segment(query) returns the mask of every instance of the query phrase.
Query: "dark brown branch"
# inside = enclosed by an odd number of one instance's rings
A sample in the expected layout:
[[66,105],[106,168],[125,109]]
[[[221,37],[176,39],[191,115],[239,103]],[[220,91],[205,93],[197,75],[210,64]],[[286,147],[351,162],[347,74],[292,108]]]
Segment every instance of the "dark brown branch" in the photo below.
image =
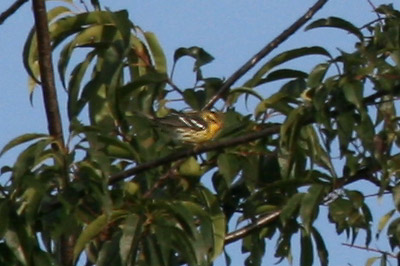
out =
[[27,0],[18,0],[14,2],[10,7],[0,14],[0,25],[4,23],[4,21],[18,10],[21,6],[27,2],[29,1]]
[[35,24],[38,47],[39,61],[41,84],[43,93],[43,97],[47,119],[49,133],[60,145],[60,147],[64,147],[64,144],[62,128],[61,119],[58,103],[54,78],[54,74],[52,62],[52,52],[49,32],[45,2],[44,0],[33,0],[33,11],[35,20]]
[[245,227],[236,231],[230,233],[225,236],[225,244],[228,244],[236,241],[243,238],[256,230],[261,228],[274,221],[278,218],[281,212],[282,211],[276,211],[271,214],[269,214],[258,219],[256,221]]
[[279,133],[281,126],[275,125],[270,127],[235,138],[231,139],[223,140],[205,145],[200,147],[195,147],[195,148],[174,153],[165,157],[160,158],[149,162],[143,163],[132,168],[111,176],[109,180],[109,185],[149,169],[163,165],[180,159],[210,151],[224,148],[252,141],[261,138],[274,134]]
[[301,17],[296,21],[289,27],[263,48],[249,60],[235,72],[226,80],[219,90],[210,100],[204,107],[203,109],[210,109],[215,103],[219,99],[227,92],[232,85],[252,68],[261,60],[265,57],[275,49],[292,35],[299,29],[308,21],[311,19],[314,14],[326,4],[328,0],[319,0]]
[[[269,224],[274,221],[280,215],[281,211],[277,211],[267,215],[255,220],[255,221],[241,229],[227,234],[225,238],[225,244],[231,243],[243,238],[252,233],[256,230],[261,228]],[[351,176],[338,179],[335,184],[334,189],[338,189],[343,187],[354,182],[361,180],[365,180],[369,181],[378,186],[380,186],[380,182],[373,177],[372,174],[381,169],[378,167],[372,169],[365,168],[360,170],[355,174]],[[270,184],[273,186],[277,184]],[[351,247],[357,247],[356,245]],[[302,185],[306,184],[307,180],[304,184]],[[390,188],[386,188],[389,190]]]
[[[43,98],[47,119],[48,129],[49,133],[57,143],[52,146],[53,150],[57,151],[65,148],[64,140],[63,136],[61,119],[56,91],[52,61],[52,53],[50,37],[45,2],[45,0],[33,0],[33,10],[35,21],[35,25],[38,48],[40,74]],[[59,265],[72,266],[73,264],[73,247],[75,246],[76,240],[75,236],[72,235],[62,234],[58,243]],[[64,182],[67,183],[67,173],[64,177]]]

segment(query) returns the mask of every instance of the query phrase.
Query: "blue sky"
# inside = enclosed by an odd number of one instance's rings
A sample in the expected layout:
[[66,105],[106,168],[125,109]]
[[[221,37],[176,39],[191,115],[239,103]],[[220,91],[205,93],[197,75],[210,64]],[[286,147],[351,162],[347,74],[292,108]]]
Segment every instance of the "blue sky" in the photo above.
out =
[[[227,77],[266,44],[306,11],[316,1],[304,0],[217,0],[167,0],[136,0],[126,1],[106,0],[101,3],[112,10],[127,9],[133,22],[146,31],[152,31],[157,35],[171,64],[174,50],[180,47],[198,46],[202,47],[214,56],[215,60],[203,69],[204,76]],[[22,48],[27,35],[33,23],[30,4],[27,4],[0,27],[0,52],[1,68],[0,81],[2,93],[0,100],[0,121],[3,126],[0,139],[1,148],[15,136],[32,132],[48,132],[45,117],[41,102],[41,94],[38,90],[34,96],[33,106],[30,105],[26,73],[22,65]],[[334,55],[339,47],[347,51],[351,51],[356,40],[353,36],[337,30],[329,29],[320,29],[307,32],[300,31],[277,49],[269,57],[288,49],[304,46],[319,45],[326,47]],[[377,18],[367,0],[331,0],[314,18],[337,16],[348,20],[359,26]],[[377,254],[351,249],[340,244],[346,241],[345,237],[336,237],[334,225],[326,224],[324,219],[317,223],[322,233],[328,235],[327,244],[330,251],[330,265],[364,265],[366,259]],[[193,85],[192,61],[183,59],[178,65],[174,78],[177,85],[181,87]],[[380,203],[374,197],[368,200],[376,206],[373,210],[376,220],[392,207],[390,199],[384,199]],[[309,57],[290,64],[307,71],[316,63],[320,62],[321,58]],[[228,248],[235,265],[241,265],[243,259],[238,244],[232,244]],[[273,258],[274,242],[268,242],[265,265],[271,265],[277,260]],[[17,150],[0,158],[0,165],[11,164],[17,155]],[[277,89],[271,85],[258,92],[267,95]],[[65,96],[59,85],[59,94],[61,106],[65,109]],[[0,13],[14,1],[2,0],[0,6]],[[372,0],[375,6],[391,1]],[[372,248],[388,248],[382,242]],[[215,265],[224,265],[223,259],[219,259]],[[363,245],[364,239],[360,237],[359,245]],[[294,266],[299,258],[295,256]],[[324,216],[323,211],[320,216]]]

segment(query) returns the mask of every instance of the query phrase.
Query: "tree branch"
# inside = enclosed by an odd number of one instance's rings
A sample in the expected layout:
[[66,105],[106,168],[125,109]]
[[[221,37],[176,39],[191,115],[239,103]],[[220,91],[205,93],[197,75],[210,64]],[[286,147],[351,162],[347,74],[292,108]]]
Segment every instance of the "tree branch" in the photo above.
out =
[[[65,148],[61,119],[56,91],[52,61],[52,53],[45,1],[46,0],[33,0],[32,2],[35,21],[36,36],[37,40],[41,83],[43,95],[43,98],[47,120],[49,134],[53,137],[56,142],[52,147],[54,151],[64,150]],[[73,248],[76,242],[76,238],[74,235],[62,234],[57,244],[59,265],[69,266],[73,266]],[[66,170],[63,180],[66,184],[68,176]]]
[[18,10],[21,6],[27,2],[29,1],[27,0],[18,0],[14,2],[10,7],[0,14],[0,25],[4,23],[4,21]]
[[160,166],[180,159],[210,151],[224,148],[248,142],[264,137],[274,134],[279,133],[280,129],[280,125],[275,125],[270,127],[235,138],[231,139],[223,140],[205,145],[200,147],[196,147],[191,149],[178,152],[172,154],[152,161],[140,164],[134,167],[124,171],[111,176],[109,180],[109,184],[112,184],[134,175],[152,168]]
[[276,220],[279,216],[281,212],[280,210],[264,216],[258,219],[254,222],[247,226],[243,227],[243,228],[236,231],[230,233],[225,236],[225,244],[228,244],[236,241],[243,238],[258,229]]
[[[276,211],[276,212],[261,217],[243,228],[233,232],[227,234],[225,238],[225,244],[231,243],[243,238],[252,233],[256,230],[261,228],[269,224],[274,221],[280,215],[281,211]],[[366,180],[371,182],[378,186],[380,185],[379,180],[375,180],[372,176],[373,173],[380,170],[379,166],[373,169],[369,169],[365,168],[360,170],[352,176],[339,178],[334,185],[334,189],[338,189],[343,187],[351,183],[361,180]],[[272,183],[271,186],[277,185]],[[355,245],[351,247],[356,247]]]
[[35,24],[38,47],[40,74],[42,84],[43,97],[47,119],[49,133],[60,145],[60,147],[64,147],[64,143],[61,120],[56,91],[54,78],[54,74],[52,62],[52,53],[51,44],[48,25],[46,8],[44,0],[33,0],[33,11],[35,20]]
[[275,49],[292,35],[299,29],[308,21],[311,19],[314,14],[326,4],[328,0],[319,0],[301,17],[274,39],[263,48],[242,66],[227,79],[218,91],[202,109],[210,109],[215,103],[219,99],[227,92],[232,85],[252,68],[261,60],[265,57]]
[[342,243],[342,245],[347,246],[353,248],[360,249],[368,251],[376,252],[382,254],[382,255],[386,255],[393,258],[397,258],[397,256],[388,252],[383,251],[378,249],[366,247],[364,246],[353,245],[353,244]]

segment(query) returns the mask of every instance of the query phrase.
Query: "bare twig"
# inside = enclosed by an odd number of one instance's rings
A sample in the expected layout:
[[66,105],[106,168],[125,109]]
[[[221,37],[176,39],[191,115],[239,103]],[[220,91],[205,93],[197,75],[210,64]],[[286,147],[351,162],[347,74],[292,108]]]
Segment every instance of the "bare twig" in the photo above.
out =
[[342,245],[347,246],[352,248],[363,249],[361,250],[376,252],[393,258],[397,258],[397,256],[393,254],[377,249],[368,247],[355,245],[344,243],[342,243]]
[[14,2],[10,7],[0,14],[0,25],[4,23],[4,21],[18,10],[21,6],[27,2],[29,1],[27,0],[18,0]]
[[143,198],[150,198],[157,189],[161,188],[168,179],[175,175],[177,170],[184,161],[185,160],[180,160],[166,173],[158,179],[154,185],[143,195]]
[[288,28],[279,35],[269,43],[256,54],[235,72],[226,80],[219,90],[210,100],[204,107],[203,109],[210,109],[215,103],[219,99],[225,94],[233,84],[252,68],[261,60],[265,57],[303,26],[306,22],[310,20],[314,14],[326,4],[328,0],[319,0],[301,17],[296,21]]
[[114,175],[109,178],[109,185],[114,183],[130,177],[134,175],[152,168],[160,166],[180,159],[199,154],[213,150],[222,149],[228,147],[233,146],[251,141],[268,136],[274,134],[279,133],[281,126],[275,125],[259,131],[250,133],[236,138],[226,140],[222,140],[217,142],[208,144],[200,147],[196,147],[192,149],[186,150],[180,152],[176,152],[170,155],[148,162],[141,164],[129,169]]
[[236,241],[243,238],[256,230],[261,228],[274,221],[278,218],[281,212],[280,210],[264,216],[258,219],[254,222],[247,226],[236,231],[230,233],[225,236],[225,244],[228,244]]

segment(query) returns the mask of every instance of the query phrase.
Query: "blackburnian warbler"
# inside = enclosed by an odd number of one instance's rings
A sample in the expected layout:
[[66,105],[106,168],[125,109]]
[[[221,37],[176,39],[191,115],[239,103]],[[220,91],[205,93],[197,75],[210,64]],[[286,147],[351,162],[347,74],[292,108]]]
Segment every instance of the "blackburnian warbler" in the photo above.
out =
[[165,117],[157,119],[156,122],[161,126],[168,130],[171,130],[175,138],[179,141],[195,144],[205,142],[214,138],[221,129],[223,127],[223,123],[221,115],[211,111],[200,111],[196,112],[194,111],[192,112],[187,112],[181,113],[177,112],[173,112]]

